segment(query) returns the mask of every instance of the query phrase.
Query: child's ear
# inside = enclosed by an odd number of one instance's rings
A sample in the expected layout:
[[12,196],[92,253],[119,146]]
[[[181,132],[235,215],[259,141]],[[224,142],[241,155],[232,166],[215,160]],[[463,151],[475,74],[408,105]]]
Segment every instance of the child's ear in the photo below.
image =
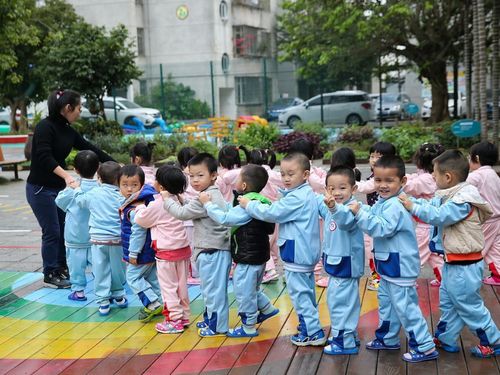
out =
[[305,171],[304,172],[304,179],[307,180],[310,176],[310,172],[311,171],[307,170]]
[[213,172],[211,175],[211,180],[214,181],[217,179],[218,175],[218,174],[217,172]]
[[405,174],[401,180],[401,182],[402,186],[406,185],[407,181],[407,178]]
[[352,193],[355,193],[358,189],[358,185],[356,184],[352,186]]

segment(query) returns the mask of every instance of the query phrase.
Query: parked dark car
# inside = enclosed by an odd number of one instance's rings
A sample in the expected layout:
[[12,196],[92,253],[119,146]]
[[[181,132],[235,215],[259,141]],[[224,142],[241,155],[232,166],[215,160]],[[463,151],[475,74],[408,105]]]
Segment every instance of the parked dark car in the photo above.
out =
[[[410,117],[407,111],[408,105],[412,103],[411,98],[407,95],[403,93],[382,93],[382,120],[402,120]],[[379,95],[377,94],[374,98],[374,109],[376,114],[376,118],[380,120],[380,108]]]
[[267,121],[277,121],[280,114],[286,109],[303,103],[302,99],[296,97],[294,98],[281,98],[277,100],[270,105],[266,114]]

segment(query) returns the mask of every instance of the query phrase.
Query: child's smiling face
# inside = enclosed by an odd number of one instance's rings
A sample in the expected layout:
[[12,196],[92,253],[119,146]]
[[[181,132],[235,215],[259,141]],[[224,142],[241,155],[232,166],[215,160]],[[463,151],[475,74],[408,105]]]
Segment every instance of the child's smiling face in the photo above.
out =
[[350,181],[348,176],[343,175],[339,174],[333,174],[328,177],[326,189],[334,198],[336,203],[344,203],[349,200],[352,196],[356,189],[356,185],[351,185]]
[[386,199],[391,197],[397,195],[406,182],[406,177],[400,178],[398,175],[398,168],[373,167],[374,177],[374,182],[375,188],[380,197]]

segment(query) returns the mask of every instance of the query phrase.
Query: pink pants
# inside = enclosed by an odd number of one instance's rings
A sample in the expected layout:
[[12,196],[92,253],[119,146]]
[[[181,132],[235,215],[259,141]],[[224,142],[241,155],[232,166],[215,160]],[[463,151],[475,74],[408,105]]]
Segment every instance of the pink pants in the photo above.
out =
[[443,257],[436,253],[430,251],[429,247],[430,237],[430,232],[431,226],[428,224],[418,222],[415,231],[418,245],[419,249],[419,253],[421,266],[427,263],[431,266],[436,277],[441,282],[441,273],[444,262]]
[[168,321],[173,321],[183,319],[189,319],[190,315],[190,309],[187,282],[188,270],[190,261],[189,259],[178,261],[166,261],[157,259],[157,268],[158,280],[160,285],[161,293],[164,304],[163,314]]
[[484,235],[485,245],[484,249],[482,253],[485,261],[489,268],[492,273],[493,278],[497,281],[500,281],[500,219],[489,222],[485,222],[483,225],[483,231]]
[[373,259],[374,257],[372,250],[373,250],[373,240],[370,236],[365,233],[363,234],[364,238],[365,258],[367,264],[369,265],[371,272],[375,272],[375,268]]
[[279,259],[279,250],[277,244],[278,234],[279,230],[278,228],[278,224],[275,224],[275,229],[272,235],[269,236],[270,248],[270,259],[267,261],[265,270],[267,271],[276,270],[276,264],[278,263]]

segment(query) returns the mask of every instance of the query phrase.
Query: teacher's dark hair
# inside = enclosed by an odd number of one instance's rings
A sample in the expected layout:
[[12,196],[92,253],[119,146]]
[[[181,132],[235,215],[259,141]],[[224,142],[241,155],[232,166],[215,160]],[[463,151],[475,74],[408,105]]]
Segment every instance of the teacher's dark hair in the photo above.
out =
[[51,92],[48,98],[48,106],[49,116],[54,116],[60,114],[61,110],[69,104],[71,110],[74,110],[81,102],[81,96],[78,92],[71,90],[56,90]]

